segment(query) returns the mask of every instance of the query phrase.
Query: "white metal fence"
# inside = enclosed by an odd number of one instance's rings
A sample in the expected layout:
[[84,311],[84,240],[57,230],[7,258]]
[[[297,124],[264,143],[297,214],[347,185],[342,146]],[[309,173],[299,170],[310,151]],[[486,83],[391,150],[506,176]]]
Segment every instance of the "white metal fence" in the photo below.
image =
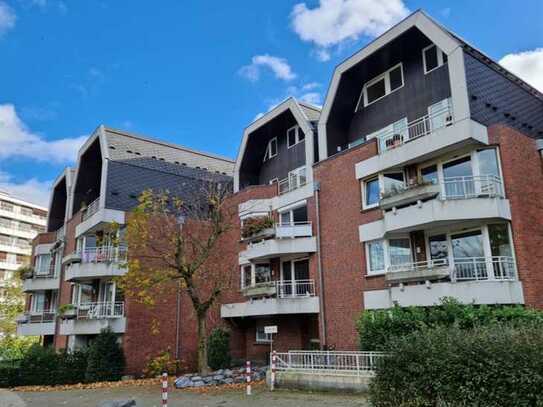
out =
[[414,120],[401,129],[392,129],[385,133],[378,136],[379,149],[380,153],[396,148],[410,141],[427,135],[438,129],[449,125],[453,123],[452,108],[449,106],[445,106],[437,111]]
[[465,199],[483,196],[492,197],[504,197],[502,181],[500,177],[493,175],[482,175],[480,176],[472,176],[450,177],[443,179],[443,184],[442,199]]
[[371,375],[375,370],[377,365],[387,354],[380,352],[349,352],[327,351],[288,351],[290,352],[276,353],[276,371],[291,371],[302,372],[312,374],[325,374],[339,376],[356,376]]
[[86,220],[96,213],[99,209],[100,198],[98,197],[95,201],[91,202],[88,206],[84,211],[82,215],[82,220]]
[[94,263],[109,262],[113,263],[122,262],[126,261],[127,255],[127,247],[123,246],[102,246],[104,247],[88,248],[83,250],[79,252],[81,259],[82,263]]
[[447,257],[442,259],[435,259],[427,261],[413,262],[392,265],[388,266],[387,271],[392,273],[395,272],[414,272],[422,270],[426,270],[448,266],[448,261]]
[[115,318],[119,318],[124,316],[124,302],[89,302],[77,305],[77,319],[94,319]]
[[280,298],[286,298],[307,297],[315,295],[315,282],[311,278],[306,280],[294,280],[286,281],[288,280],[277,281],[277,296]]
[[494,279],[499,280],[511,280],[516,278],[516,266],[513,258],[508,256],[495,256],[491,257],[481,257],[455,258],[454,279],[459,281],[464,280],[490,280]]
[[307,184],[307,178],[305,172],[305,168],[303,171],[293,172],[288,177],[283,179],[278,182],[278,191],[279,195],[281,195],[299,188]]
[[51,310],[33,311],[28,311],[23,314],[21,318],[18,319],[17,323],[39,323],[54,322],[56,314],[56,310],[52,309]]

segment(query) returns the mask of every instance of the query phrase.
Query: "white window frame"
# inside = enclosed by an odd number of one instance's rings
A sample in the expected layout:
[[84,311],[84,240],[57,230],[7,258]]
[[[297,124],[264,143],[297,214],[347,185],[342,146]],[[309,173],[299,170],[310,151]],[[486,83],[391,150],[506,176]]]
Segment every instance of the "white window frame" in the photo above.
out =
[[379,206],[379,201],[373,204],[367,204],[366,201],[366,186],[368,182],[372,181],[377,180],[379,189],[380,192],[381,190],[381,183],[379,175],[378,174],[371,177],[364,179],[361,183],[362,203],[362,207],[364,210],[367,209],[371,209]]
[[[255,329],[255,335],[256,343],[263,344],[269,344],[272,340],[272,334],[266,334],[264,330],[266,328],[263,326],[256,326]],[[259,331],[264,334],[264,337],[260,337],[259,335]]]
[[269,180],[269,184],[272,185],[274,183],[278,183],[279,181],[280,180],[276,177],[274,178],[273,178]]
[[[286,133],[287,143],[287,148],[289,149],[295,146],[300,143],[305,141],[305,135],[304,133],[304,138],[300,140],[300,132],[302,132],[302,131],[299,125],[296,125],[289,128]],[[294,144],[290,144],[289,136],[289,132],[294,129],[295,131],[295,140]]]
[[[278,146],[277,137],[273,137],[273,138],[269,140],[267,145],[264,157],[263,162],[267,161],[274,157],[278,155]],[[271,153],[272,151],[271,146],[274,141],[276,146],[275,150],[275,154],[272,155]]]
[[[264,261],[260,261],[256,263],[247,263],[240,265],[241,282],[240,283],[242,289],[256,286],[256,266],[268,265],[268,266],[270,270],[270,281],[274,281],[272,280],[273,274],[272,276],[273,271],[269,262]],[[247,267],[248,266],[252,267],[251,268],[251,282],[249,286],[245,286],[245,267]]]
[[[413,252],[412,243],[409,235],[402,234],[394,236],[389,239],[378,239],[370,241],[364,243],[364,248],[366,256],[366,275],[369,276],[384,275],[391,264],[390,257],[390,247],[389,240],[407,240],[409,243],[409,247],[411,258],[411,262],[413,262]],[[379,242],[382,242],[383,248],[383,252],[384,260],[383,258],[384,269],[372,271],[370,267],[370,256],[369,245]]]
[[[364,84],[358,101],[355,110],[356,113],[359,109],[361,102],[363,102],[363,106],[366,107],[378,101],[400,89],[404,87],[405,83],[405,79],[403,71],[403,64],[404,63],[400,62],[381,74],[368,81]],[[367,88],[380,81],[384,79],[385,91],[384,95],[368,103],[367,94]],[[390,77],[390,72],[394,70],[399,67],[400,68],[402,83],[397,89],[391,90]]]
[[[439,68],[445,64],[443,54],[444,56],[444,52],[438,47],[434,44],[430,44],[430,45],[424,48],[423,48],[422,52],[423,64],[424,73],[425,75]],[[426,51],[432,48],[432,47],[436,47],[437,62],[437,66],[429,70],[427,70],[426,57]]]

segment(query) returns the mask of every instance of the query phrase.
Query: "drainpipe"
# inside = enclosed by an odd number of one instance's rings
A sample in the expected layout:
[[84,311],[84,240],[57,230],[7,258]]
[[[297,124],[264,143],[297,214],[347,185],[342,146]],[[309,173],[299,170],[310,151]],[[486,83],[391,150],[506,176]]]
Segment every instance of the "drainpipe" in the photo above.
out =
[[179,360],[179,355],[180,333],[180,316],[181,298],[180,291],[181,285],[179,279],[177,283],[176,304],[176,330],[175,351],[175,356],[176,360]]
[[320,231],[320,204],[319,200],[320,188],[320,182],[314,182],[315,202],[316,209],[317,245],[317,268],[320,288],[319,303],[320,310],[319,314],[320,324],[320,335],[321,339],[320,344],[320,349],[324,350],[327,344],[326,333],[326,326],[324,292],[324,282],[322,266]]

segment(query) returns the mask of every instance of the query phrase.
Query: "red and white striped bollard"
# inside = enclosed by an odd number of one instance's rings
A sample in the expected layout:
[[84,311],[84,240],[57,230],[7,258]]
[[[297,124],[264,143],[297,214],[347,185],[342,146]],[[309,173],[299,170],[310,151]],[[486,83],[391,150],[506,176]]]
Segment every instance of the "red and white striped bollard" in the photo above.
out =
[[252,393],[251,382],[251,363],[250,361],[246,361],[246,378],[247,382],[246,393],[249,397]]
[[271,362],[271,379],[270,388],[272,392],[274,389],[276,377],[276,353],[275,349],[272,353]]
[[163,407],[167,407],[168,403],[168,375],[165,371],[162,375],[162,405]]

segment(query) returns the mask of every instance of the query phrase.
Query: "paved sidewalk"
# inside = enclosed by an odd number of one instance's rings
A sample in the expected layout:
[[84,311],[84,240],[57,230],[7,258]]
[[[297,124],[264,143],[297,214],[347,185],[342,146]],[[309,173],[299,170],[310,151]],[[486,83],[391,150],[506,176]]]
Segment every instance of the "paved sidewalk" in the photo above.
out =
[[[240,390],[215,391],[204,394],[178,390],[174,390],[169,393],[169,407],[256,407],[369,407],[364,396],[349,394],[312,393],[297,391],[278,390],[271,393],[263,385],[253,390],[253,395],[248,397]],[[137,407],[161,407],[160,388],[152,387],[120,387],[122,388],[77,390],[42,392],[14,392],[0,391],[0,407],[96,407],[101,401],[108,400],[135,398],[137,402]],[[22,399],[23,404],[18,404],[16,395]]]

